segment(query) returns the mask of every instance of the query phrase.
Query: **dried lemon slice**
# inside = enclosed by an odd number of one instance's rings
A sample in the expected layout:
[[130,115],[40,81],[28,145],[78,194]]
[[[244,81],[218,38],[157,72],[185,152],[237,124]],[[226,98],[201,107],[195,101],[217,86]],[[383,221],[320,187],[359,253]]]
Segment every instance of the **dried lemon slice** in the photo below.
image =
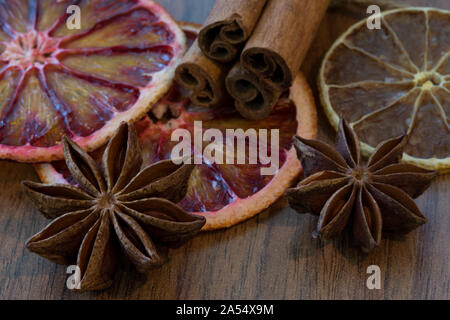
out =
[[450,171],[450,60],[450,11],[428,8],[417,8],[413,7],[382,12],[378,16],[380,23],[380,29],[368,29],[365,19],[352,26],[335,42],[326,55],[319,74],[319,86],[324,110],[331,124],[337,129],[340,116],[350,123],[361,139],[363,152],[367,155],[373,152],[375,146],[381,141],[403,134],[409,135],[403,160],[426,168],[439,170],[443,172]]

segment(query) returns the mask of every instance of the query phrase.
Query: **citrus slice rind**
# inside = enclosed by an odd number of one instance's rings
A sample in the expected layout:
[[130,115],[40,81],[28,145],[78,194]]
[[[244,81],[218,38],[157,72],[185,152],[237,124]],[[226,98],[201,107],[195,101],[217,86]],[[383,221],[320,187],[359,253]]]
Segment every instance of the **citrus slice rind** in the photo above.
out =
[[344,118],[352,125],[360,138],[363,154],[367,156],[371,154],[378,143],[389,138],[407,133],[409,137],[403,158],[404,162],[412,163],[425,168],[446,172],[450,170],[450,37],[450,11],[431,8],[411,8],[383,11],[379,16],[381,23],[381,29],[367,29],[366,19],[356,23],[337,39],[325,56],[319,74],[319,85],[321,102],[325,113],[333,127],[337,130],[340,116]]
[[[141,118],[170,88],[176,66],[185,50],[185,35],[166,11],[152,0],[128,0],[117,2],[108,0],[72,1],[41,0],[34,6],[32,1],[25,5],[10,1],[0,3],[0,21],[2,28],[0,35],[0,90],[2,94],[0,105],[0,158],[26,162],[45,162],[62,159],[61,136],[67,135],[88,151],[95,150],[108,140],[122,121],[133,122]],[[81,20],[80,29],[69,29],[66,24],[70,16],[65,10],[73,3],[81,9]]]
[[[203,129],[214,128],[224,132],[228,129],[280,129],[280,166],[276,174],[269,176],[261,176],[261,163],[255,165],[221,164],[212,164],[205,160],[194,168],[188,184],[187,196],[178,204],[190,212],[206,216],[207,222],[202,230],[212,230],[229,227],[254,216],[266,209],[282,196],[285,191],[301,173],[301,165],[292,146],[292,136],[297,134],[309,139],[317,137],[317,118],[314,100],[310,89],[303,75],[299,74],[296,78],[288,96],[282,97],[269,118],[263,120],[253,121],[242,118],[231,106],[225,105],[216,109],[199,108],[191,105],[186,93],[177,85],[172,86],[166,96],[153,106],[152,110],[169,110],[178,116],[163,120],[145,118],[136,124],[141,142],[144,166],[160,160],[170,158],[172,148],[177,142],[171,142],[171,135],[174,130],[182,128],[192,132],[194,121],[202,121]],[[36,165],[37,172],[44,183],[73,183],[63,161]],[[180,23],[190,44],[193,42],[200,26],[193,24]],[[93,153],[94,158],[101,158],[102,149]]]

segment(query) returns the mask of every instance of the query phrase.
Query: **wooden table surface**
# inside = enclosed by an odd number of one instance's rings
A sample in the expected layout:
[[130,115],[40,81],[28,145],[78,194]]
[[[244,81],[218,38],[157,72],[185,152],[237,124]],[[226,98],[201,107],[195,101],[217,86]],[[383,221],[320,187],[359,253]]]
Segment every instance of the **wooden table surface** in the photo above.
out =
[[[38,180],[32,166],[2,161],[0,168],[0,299],[448,299],[450,272],[449,264],[450,190],[450,175],[439,177],[429,190],[416,201],[430,222],[405,236],[384,238],[379,248],[367,256],[351,246],[350,236],[345,235],[326,244],[322,244],[310,236],[318,219],[309,215],[298,215],[281,200],[278,206],[230,229],[216,232],[203,233],[179,249],[170,252],[168,263],[144,276],[135,273],[131,267],[126,267],[116,274],[115,285],[103,292],[78,294],[66,289],[66,268],[52,263],[26,250],[24,243],[29,237],[42,229],[49,222],[41,216],[21,191],[20,180]],[[215,0],[159,0],[176,19],[202,23]],[[370,290],[366,288],[367,268],[371,265],[378,265],[381,270],[381,290]],[[416,5],[431,5],[450,9],[450,2],[446,0],[405,1]],[[329,137],[330,129],[321,116],[320,123],[320,136]]]

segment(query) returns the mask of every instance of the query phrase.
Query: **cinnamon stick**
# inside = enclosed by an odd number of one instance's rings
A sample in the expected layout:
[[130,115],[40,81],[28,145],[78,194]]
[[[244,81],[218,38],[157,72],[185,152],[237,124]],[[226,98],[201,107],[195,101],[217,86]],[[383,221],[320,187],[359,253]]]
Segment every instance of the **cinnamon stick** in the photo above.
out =
[[199,45],[204,54],[211,59],[224,63],[230,62],[237,58],[245,42],[252,33],[255,26],[267,1],[268,0],[217,0],[210,14],[206,20],[202,29],[199,34]]
[[222,100],[225,93],[225,78],[229,70],[229,67],[223,66],[209,59],[203,55],[198,45],[198,40],[196,40],[185,55],[182,62],[180,64],[176,69],[175,78],[178,83],[191,91],[190,98],[192,102],[196,105],[204,107],[211,107],[216,105]]
[[240,63],[236,63],[231,70],[226,79],[226,86],[229,93],[235,100],[235,106],[237,110],[243,117],[256,120],[265,118],[270,115],[273,107],[278,100],[282,92],[277,90],[254,74],[243,68]]
[[285,90],[290,87],[294,78],[298,71],[315,35],[316,32],[329,4],[329,0],[269,0],[259,21],[252,35],[248,41],[241,56],[241,63],[243,67],[263,78],[279,90]]

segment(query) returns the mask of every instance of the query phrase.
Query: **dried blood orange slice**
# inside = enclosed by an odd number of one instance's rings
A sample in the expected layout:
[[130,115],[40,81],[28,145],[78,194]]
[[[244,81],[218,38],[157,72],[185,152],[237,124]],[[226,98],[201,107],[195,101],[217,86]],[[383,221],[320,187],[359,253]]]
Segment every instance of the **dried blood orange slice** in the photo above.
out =
[[[167,12],[151,0],[89,0],[73,1],[41,0],[17,1],[0,1],[0,158],[27,162],[50,161],[62,158],[61,136],[68,135],[87,150],[94,150],[103,144],[113,133],[121,121],[134,121],[141,118],[170,88],[176,64],[185,51],[185,36]],[[80,10],[80,28],[69,29],[68,22],[73,16],[67,13],[69,5],[77,5]]]
[[354,25],[337,40],[327,54],[321,68],[319,79],[323,107],[332,125],[337,128],[340,116],[350,122],[362,141],[362,149],[366,155],[371,154],[378,143],[398,135],[408,134],[409,138],[403,160],[426,168],[450,171],[450,11],[428,8],[407,8],[387,11],[380,14],[380,29],[369,30],[364,20]]
[[[203,130],[213,128],[224,132],[228,129],[279,129],[279,151],[280,167],[275,175],[261,175],[261,164],[211,164],[205,161],[195,167],[189,181],[187,195],[179,204],[188,211],[206,216],[207,220],[204,230],[209,230],[229,227],[261,212],[277,200],[292,183],[301,171],[301,166],[291,145],[292,136],[296,134],[309,138],[315,137],[317,132],[317,121],[315,105],[311,92],[303,76],[298,75],[288,95],[281,99],[268,119],[253,121],[242,118],[234,109],[231,102],[213,110],[199,108],[190,104],[187,93],[175,84],[168,93],[152,110],[163,119],[158,121],[151,113],[150,118],[146,118],[136,124],[142,146],[145,166],[162,159],[170,158],[173,146],[179,142],[171,142],[172,131],[182,127],[192,133],[195,121],[202,121]],[[37,165],[37,170],[42,180],[47,183],[62,183],[72,181],[63,161],[50,164]],[[183,28],[191,41],[195,39],[199,25],[183,24]],[[100,149],[94,157],[100,157],[102,152]],[[170,118],[163,116],[163,113],[170,114]]]

